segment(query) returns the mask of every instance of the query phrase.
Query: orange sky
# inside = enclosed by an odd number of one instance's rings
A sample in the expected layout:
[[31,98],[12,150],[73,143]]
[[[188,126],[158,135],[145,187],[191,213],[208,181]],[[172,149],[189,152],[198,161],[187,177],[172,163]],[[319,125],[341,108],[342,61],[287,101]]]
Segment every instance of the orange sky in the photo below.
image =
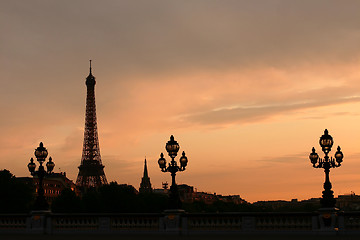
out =
[[97,79],[96,98],[99,136],[102,159],[108,181],[131,184],[138,188],[142,177],[144,156],[148,159],[148,169],[153,186],[159,188],[164,181],[170,182],[170,174],[161,173],[156,161],[172,133],[189,158],[188,169],[177,176],[177,182],[192,185],[198,190],[220,194],[237,194],[249,201],[286,199],[304,199],[321,196],[324,174],[322,170],[312,168],[308,156],[313,145],[320,155],[319,139],[326,127],[335,140],[334,147],[341,145],[345,157],[343,166],[331,171],[330,177],[335,195],[353,192],[360,194],[359,140],[360,102],[360,1],[289,1],[285,0],[241,1],[101,1],[24,1],[4,0],[0,9],[0,68],[1,78],[0,101],[0,169],[6,168],[17,176],[30,176],[26,166],[39,142],[43,141],[56,165],[56,171],[66,171],[70,179],[76,179],[81,158],[85,112],[86,87],[85,79],[88,74],[88,60],[93,58],[93,73]]

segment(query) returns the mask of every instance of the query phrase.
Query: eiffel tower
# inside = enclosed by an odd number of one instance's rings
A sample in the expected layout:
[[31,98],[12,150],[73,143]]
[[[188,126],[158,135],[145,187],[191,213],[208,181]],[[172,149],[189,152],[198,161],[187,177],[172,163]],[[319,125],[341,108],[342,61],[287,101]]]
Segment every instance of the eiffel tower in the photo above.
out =
[[92,74],[91,61],[90,59],[90,72],[86,80],[87,91],[85,124],[84,137],[82,157],[78,175],[76,182],[76,185],[81,188],[98,187],[107,183],[106,177],[104,171],[104,166],[102,165],[99,145],[97,127],[96,111],[95,98],[95,85],[96,83],[95,78]]

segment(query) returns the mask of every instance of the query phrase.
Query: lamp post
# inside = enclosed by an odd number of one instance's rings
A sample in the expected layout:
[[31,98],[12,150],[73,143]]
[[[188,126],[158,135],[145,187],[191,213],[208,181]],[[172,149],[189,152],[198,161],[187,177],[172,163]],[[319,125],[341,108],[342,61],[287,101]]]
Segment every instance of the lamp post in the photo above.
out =
[[49,157],[49,161],[46,163],[47,171],[45,171],[43,164],[45,160],[48,155],[48,150],[44,147],[42,142],[40,142],[39,147],[36,148],[34,154],[40,164],[37,171],[35,171],[36,165],[34,162],[33,158],[30,159],[30,163],[28,164],[28,168],[32,176],[37,176],[39,180],[38,195],[36,201],[35,200],[34,210],[47,210],[49,206],[44,196],[43,181],[44,177],[49,174],[51,174],[53,170],[55,165],[51,157]]
[[172,177],[172,184],[170,188],[169,205],[170,209],[180,209],[181,207],[181,203],[177,186],[175,180],[176,173],[179,171],[184,171],[187,165],[188,161],[188,160],[183,150],[182,155],[179,160],[180,163],[180,167],[178,166],[176,161],[173,159],[176,157],[180,147],[178,143],[174,139],[174,137],[175,136],[171,135],[170,139],[166,144],[166,150],[171,158],[172,159],[166,168],[166,161],[163,153],[160,154],[160,158],[158,161],[159,166],[162,172],[170,172]]
[[331,190],[332,186],[329,177],[330,168],[340,167],[343,160],[343,154],[339,145],[334,157],[335,158],[327,156],[331,150],[333,143],[333,138],[328,134],[328,130],[325,128],[324,134],[320,138],[319,142],[325,155],[324,159],[320,158],[316,152],[314,147],[312,148],[312,152],[310,153],[309,158],[314,168],[323,168],[325,173],[324,191],[323,192],[322,198],[320,201],[322,208],[335,208],[336,201],[334,198],[333,191]]

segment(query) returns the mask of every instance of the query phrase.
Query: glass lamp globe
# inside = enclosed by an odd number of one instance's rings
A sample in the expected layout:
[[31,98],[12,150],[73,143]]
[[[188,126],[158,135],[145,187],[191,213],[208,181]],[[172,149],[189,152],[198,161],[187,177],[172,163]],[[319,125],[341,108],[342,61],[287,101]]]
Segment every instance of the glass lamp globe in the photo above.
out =
[[340,164],[343,160],[343,154],[341,150],[340,146],[338,146],[337,151],[335,154],[335,158],[338,163]]
[[315,150],[314,146],[312,149],[312,153],[310,153],[309,158],[312,164],[316,164],[318,160],[319,156],[318,155],[315,151]]
[[35,171],[36,165],[34,162],[33,158],[31,158],[30,161],[29,165],[28,163],[28,168],[31,173],[33,173]]
[[180,166],[184,168],[187,166],[188,160],[186,156],[185,157],[185,153],[183,150],[182,155],[179,161],[180,161]]
[[331,150],[333,144],[333,140],[332,136],[328,134],[328,130],[326,129],[325,128],[324,135],[321,136],[319,141],[320,145],[321,146],[324,153],[329,153]]
[[166,149],[168,153],[171,158],[175,158],[177,155],[178,150],[179,152],[179,147],[180,149],[178,142],[174,140],[174,136],[172,135],[171,135],[170,139],[166,144]]
[[42,142],[40,142],[39,147],[35,149],[35,153],[34,153],[38,161],[42,164],[42,162],[44,162],[48,154],[48,152],[46,148],[44,147]]
[[55,163],[53,162],[51,157],[49,157],[49,160],[46,164],[47,170],[50,174],[52,172],[55,166]]
[[160,155],[160,157],[158,161],[159,166],[162,170],[163,169],[166,167],[166,161],[162,152]]

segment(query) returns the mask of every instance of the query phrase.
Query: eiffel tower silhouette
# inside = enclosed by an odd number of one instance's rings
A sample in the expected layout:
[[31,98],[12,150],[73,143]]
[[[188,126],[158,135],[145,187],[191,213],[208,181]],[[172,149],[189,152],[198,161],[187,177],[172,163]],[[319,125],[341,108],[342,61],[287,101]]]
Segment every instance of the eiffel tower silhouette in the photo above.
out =
[[92,74],[91,61],[90,59],[90,72],[86,80],[87,91],[85,124],[84,137],[82,157],[78,175],[76,182],[76,185],[82,188],[97,187],[108,183],[104,172],[104,165],[102,165],[99,144],[97,128],[96,108],[95,101],[95,85],[96,83],[95,78]]

